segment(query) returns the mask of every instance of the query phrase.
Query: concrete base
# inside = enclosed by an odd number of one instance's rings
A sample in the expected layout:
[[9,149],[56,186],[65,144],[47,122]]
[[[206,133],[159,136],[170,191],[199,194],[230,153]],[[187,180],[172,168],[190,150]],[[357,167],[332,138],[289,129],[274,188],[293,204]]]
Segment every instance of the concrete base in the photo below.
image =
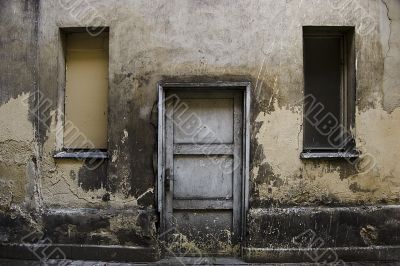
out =
[[[274,208],[250,209],[247,226],[246,245],[243,249],[243,259],[248,262],[262,262],[266,263],[279,262],[315,262],[322,263],[326,262],[359,261],[400,261],[400,206],[394,205],[385,206],[325,207],[310,207]],[[34,244],[10,244],[3,242],[0,246],[0,258],[37,260],[45,258],[80,260],[93,260],[127,262],[154,262],[160,259],[158,243],[149,235],[144,237],[141,246],[139,238],[135,238],[139,244],[121,245],[110,245],[90,243],[91,239],[85,230],[93,225],[104,224],[104,228],[108,228],[107,217],[111,215],[87,210],[76,212],[53,212],[45,217],[47,228],[45,235],[38,235],[39,239],[25,242]],[[146,228],[150,219],[147,212],[139,213],[143,224],[142,228]],[[75,237],[69,237],[66,224],[77,225]],[[65,241],[85,241],[86,243],[69,243]],[[127,212],[124,217],[136,217],[135,212],[129,216]],[[128,234],[127,239],[136,235]],[[127,232],[121,231],[121,237]],[[17,225],[13,231],[19,230]],[[50,244],[52,243],[66,243],[64,244]],[[106,222],[100,223],[104,218]]]
[[[125,263],[113,262],[95,261],[73,260],[59,261],[61,260],[47,260],[45,265],[52,266],[68,265],[69,266],[96,266],[100,265],[115,266],[128,266],[151,265],[200,265],[186,261],[183,264],[175,259],[167,259],[159,261],[150,263]],[[315,263],[250,263],[246,263],[240,260],[227,258],[218,258],[212,263],[202,265],[224,265],[228,266],[235,265],[247,265],[282,266],[321,266],[321,264]],[[42,266],[42,263],[38,261],[28,260],[22,260],[0,259],[0,265],[15,266]],[[363,261],[361,262],[349,262],[345,264],[348,266],[396,266],[400,263],[392,262],[378,262],[374,261],[368,262]]]
[[343,265],[343,262],[356,261],[367,261],[394,262],[400,263],[400,246],[376,246],[374,247],[351,247],[329,248],[309,248],[297,249],[293,248],[289,249],[250,248],[244,248],[243,252],[244,260],[247,262],[265,262],[272,263],[295,262],[305,262],[323,264],[323,265],[333,263],[331,264]]
[[153,262],[158,260],[158,253],[155,249],[146,247],[118,246],[86,245],[79,245],[57,244],[50,245],[42,244],[29,244],[25,245],[17,244],[0,244],[0,258],[15,259],[37,260],[54,259],[85,260],[119,261],[120,262]]
[[285,249],[252,248],[243,248],[243,260],[232,258],[170,258],[159,260],[157,251],[155,249],[143,247],[105,246],[89,245],[24,245],[2,244],[0,247],[0,257],[3,259],[16,260],[41,261],[39,260],[60,261],[64,259],[69,261],[74,260],[85,260],[146,263],[151,262],[163,265],[241,265],[249,263],[298,263],[312,263],[323,264],[336,262],[339,266],[342,261],[348,262],[357,261],[374,261],[396,263],[400,264],[400,246],[351,247],[345,248],[333,248],[297,249],[293,248]]

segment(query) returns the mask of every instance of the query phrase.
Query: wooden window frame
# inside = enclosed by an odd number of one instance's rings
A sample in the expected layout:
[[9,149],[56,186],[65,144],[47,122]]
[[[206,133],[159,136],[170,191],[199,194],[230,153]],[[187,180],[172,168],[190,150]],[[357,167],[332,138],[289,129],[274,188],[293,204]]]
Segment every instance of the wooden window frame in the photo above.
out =
[[[355,32],[355,28],[351,26],[303,26],[303,43],[306,38],[329,38],[336,37],[341,39],[341,59],[342,63],[341,74],[341,99],[340,124],[351,137],[344,147],[340,149],[329,148],[329,147],[317,149],[309,148],[304,147],[304,140],[303,143],[303,150],[300,155],[300,158],[305,159],[312,159],[325,158],[329,159],[342,158],[356,158],[360,155],[355,146],[355,138],[354,134],[355,130],[355,113],[356,87]],[[303,141],[305,138],[305,130],[303,129]],[[305,124],[305,116],[303,116],[303,127]],[[305,52],[303,48],[303,61],[305,57]],[[305,91],[305,83],[304,85],[304,93]]]

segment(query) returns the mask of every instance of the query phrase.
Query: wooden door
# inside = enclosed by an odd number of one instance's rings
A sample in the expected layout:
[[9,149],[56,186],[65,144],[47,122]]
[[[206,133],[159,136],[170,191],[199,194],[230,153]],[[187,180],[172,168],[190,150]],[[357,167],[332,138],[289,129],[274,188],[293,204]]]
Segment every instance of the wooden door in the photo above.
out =
[[171,91],[166,95],[165,106],[165,146],[164,187],[165,208],[163,212],[166,233],[165,238],[167,251],[179,256],[228,255],[238,255],[240,247],[241,229],[242,196],[243,128],[243,97],[241,92],[235,91],[194,90],[189,92]]

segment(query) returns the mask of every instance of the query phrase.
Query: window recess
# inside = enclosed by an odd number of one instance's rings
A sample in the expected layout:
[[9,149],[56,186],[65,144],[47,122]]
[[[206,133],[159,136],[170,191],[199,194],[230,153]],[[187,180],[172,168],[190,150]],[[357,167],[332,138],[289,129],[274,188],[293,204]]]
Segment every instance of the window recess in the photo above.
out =
[[354,135],[355,91],[355,64],[354,41],[354,27],[337,27],[303,26],[304,88],[303,137],[303,151],[300,156],[304,159],[319,158],[354,158],[358,156],[355,146]]
[[54,157],[59,158],[108,158],[107,149],[108,139],[107,135],[108,113],[108,67],[109,61],[108,56],[109,36],[107,30],[95,36],[90,35],[84,28],[68,28],[60,30],[60,35],[61,45],[59,53],[59,103],[58,107],[59,113],[57,121],[56,151]]

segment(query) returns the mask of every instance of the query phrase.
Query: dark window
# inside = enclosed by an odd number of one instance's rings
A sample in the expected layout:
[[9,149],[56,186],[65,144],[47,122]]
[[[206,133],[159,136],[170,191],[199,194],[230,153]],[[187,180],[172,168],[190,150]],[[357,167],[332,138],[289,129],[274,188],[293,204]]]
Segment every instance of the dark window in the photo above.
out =
[[303,27],[304,71],[304,79],[305,83],[304,94],[304,131],[303,146],[304,152],[342,152],[354,149],[354,143],[351,131],[354,121],[354,89],[355,85],[354,64],[354,28],[350,27],[310,27]]

